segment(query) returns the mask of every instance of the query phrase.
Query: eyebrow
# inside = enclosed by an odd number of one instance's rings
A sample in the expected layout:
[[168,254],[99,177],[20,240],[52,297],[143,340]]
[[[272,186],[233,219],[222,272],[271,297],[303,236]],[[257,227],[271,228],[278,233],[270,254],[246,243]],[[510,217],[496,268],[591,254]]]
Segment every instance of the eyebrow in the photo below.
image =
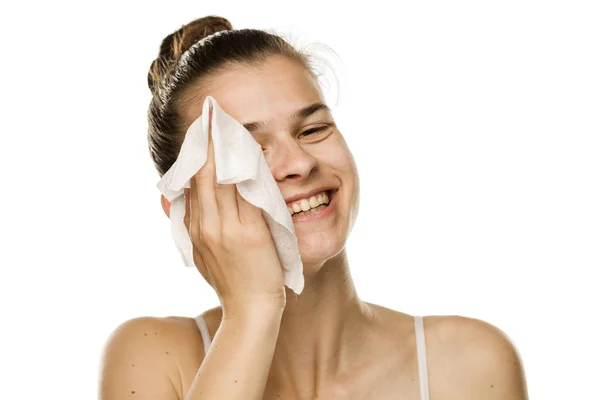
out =
[[[331,113],[330,107],[323,103],[318,102],[300,109],[291,114],[291,118],[295,120],[299,120],[304,119],[308,117],[318,111],[323,109]],[[268,124],[263,121],[255,122],[244,123],[243,126],[250,132],[252,132],[261,129],[267,129]]]

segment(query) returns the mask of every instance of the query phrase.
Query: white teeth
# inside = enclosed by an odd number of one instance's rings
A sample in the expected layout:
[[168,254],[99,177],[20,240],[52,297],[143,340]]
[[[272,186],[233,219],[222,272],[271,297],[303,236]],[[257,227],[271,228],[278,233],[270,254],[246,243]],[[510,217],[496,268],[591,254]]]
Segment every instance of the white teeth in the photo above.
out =
[[307,199],[302,199],[300,203],[300,208],[301,206],[302,211],[308,211],[311,207],[309,201],[305,200]]
[[[320,201],[314,196],[309,199],[309,204],[311,208],[313,208],[317,207],[320,203]],[[319,195],[319,199],[321,198]]]
[[303,199],[292,204],[287,208],[291,215],[295,214],[299,215],[303,215],[308,212],[315,213],[314,209],[324,204],[325,205],[329,204],[330,200],[326,192],[323,192],[319,194],[311,197],[307,199]]

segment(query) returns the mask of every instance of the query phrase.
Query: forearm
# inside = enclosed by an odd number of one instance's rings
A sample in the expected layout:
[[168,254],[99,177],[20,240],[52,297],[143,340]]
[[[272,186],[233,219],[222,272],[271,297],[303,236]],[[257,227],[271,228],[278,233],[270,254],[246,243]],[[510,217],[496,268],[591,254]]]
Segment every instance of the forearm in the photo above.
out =
[[240,312],[235,315],[225,317],[214,338],[209,351],[206,355],[184,400],[236,400],[240,399],[249,400],[262,400],[277,340],[283,310],[275,308],[263,308],[250,311]]

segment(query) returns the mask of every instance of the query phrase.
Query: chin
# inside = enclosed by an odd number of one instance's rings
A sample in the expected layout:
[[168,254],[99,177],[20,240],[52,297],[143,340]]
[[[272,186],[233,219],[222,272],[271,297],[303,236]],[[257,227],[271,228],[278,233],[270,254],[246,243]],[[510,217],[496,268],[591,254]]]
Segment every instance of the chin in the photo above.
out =
[[308,266],[321,265],[328,260],[334,257],[342,251],[345,245],[346,244],[337,237],[333,240],[325,238],[319,237],[319,235],[312,235],[307,238],[299,238],[298,244],[302,262],[305,266],[305,270]]

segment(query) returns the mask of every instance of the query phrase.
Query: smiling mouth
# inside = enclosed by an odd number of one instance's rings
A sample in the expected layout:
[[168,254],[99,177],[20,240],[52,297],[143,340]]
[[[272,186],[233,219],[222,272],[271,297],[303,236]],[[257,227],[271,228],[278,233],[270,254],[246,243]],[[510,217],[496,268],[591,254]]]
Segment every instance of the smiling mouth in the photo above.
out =
[[312,208],[306,211],[302,211],[292,214],[291,217],[293,217],[313,214],[327,208],[331,203],[335,194],[337,191],[337,189],[332,189],[325,191],[329,200],[328,203],[324,203],[314,208]]

